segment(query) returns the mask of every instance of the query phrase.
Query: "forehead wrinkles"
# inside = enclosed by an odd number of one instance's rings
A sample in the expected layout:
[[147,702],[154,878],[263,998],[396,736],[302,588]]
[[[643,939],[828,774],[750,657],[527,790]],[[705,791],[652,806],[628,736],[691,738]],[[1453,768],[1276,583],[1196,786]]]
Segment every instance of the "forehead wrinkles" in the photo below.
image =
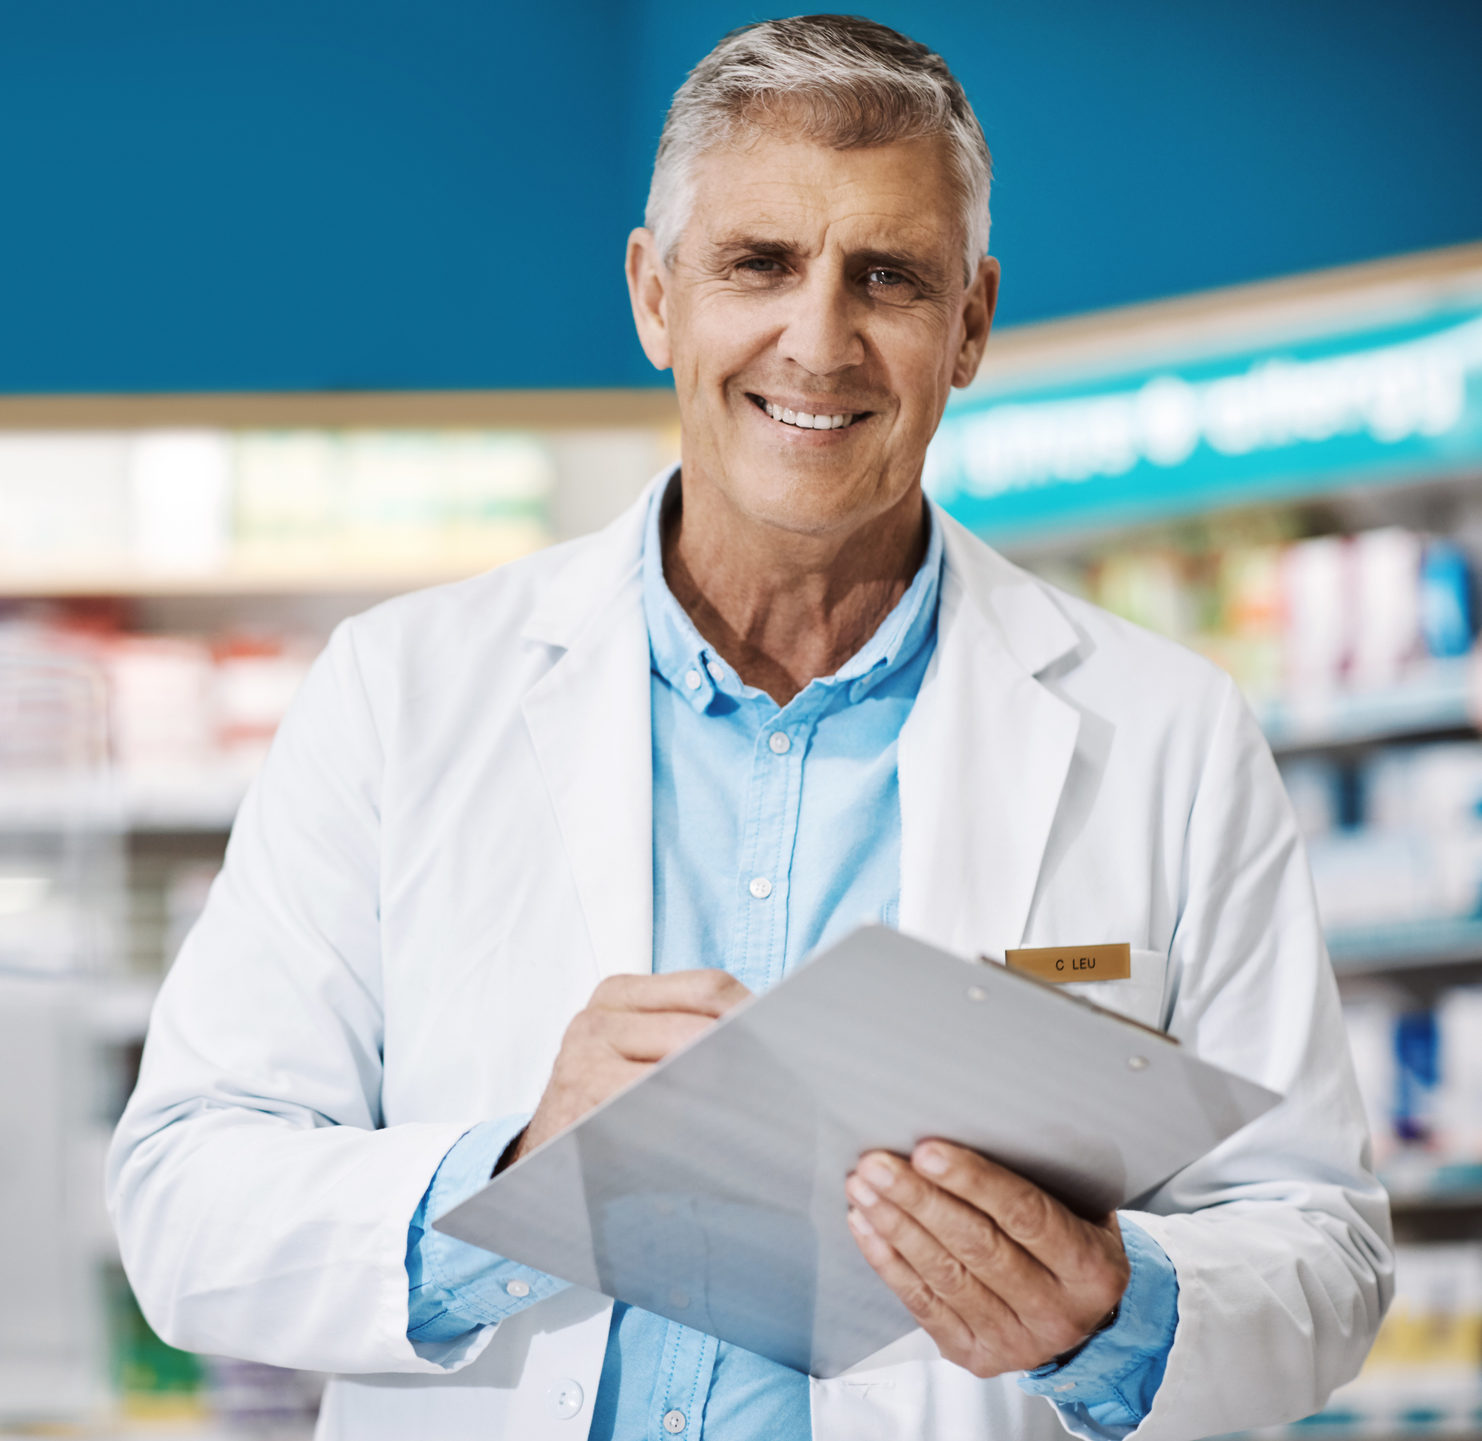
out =
[[923,223],[906,196],[899,205],[893,205],[873,187],[852,187],[853,193],[839,193],[823,204],[816,193],[796,193],[766,185],[731,190],[715,203],[697,212],[699,236],[708,250],[719,253],[751,243],[784,244],[804,258],[815,259],[821,254],[866,252],[910,256],[940,264],[959,247],[952,230]]
[[834,151],[825,146],[763,137],[751,145],[723,148],[698,158],[693,217],[709,242],[723,244],[737,236],[791,241],[806,255],[828,242],[858,249],[905,250],[926,255],[959,247],[960,222],[955,197],[938,154],[911,141],[867,151]]

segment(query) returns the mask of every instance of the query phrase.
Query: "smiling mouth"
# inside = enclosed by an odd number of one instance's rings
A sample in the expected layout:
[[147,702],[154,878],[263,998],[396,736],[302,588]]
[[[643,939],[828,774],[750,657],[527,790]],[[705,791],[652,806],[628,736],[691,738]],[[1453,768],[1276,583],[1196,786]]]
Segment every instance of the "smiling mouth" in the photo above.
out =
[[873,413],[868,411],[854,412],[812,413],[792,410],[776,404],[757,394],[748,393],[748,397],[756,407],[780,424],[807,430],[829,430],[846,428]]

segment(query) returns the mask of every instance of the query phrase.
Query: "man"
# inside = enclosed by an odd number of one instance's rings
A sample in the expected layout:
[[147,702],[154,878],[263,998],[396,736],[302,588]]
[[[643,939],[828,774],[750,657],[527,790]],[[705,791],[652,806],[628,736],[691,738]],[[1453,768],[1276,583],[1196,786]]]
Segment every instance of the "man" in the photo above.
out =
[[[1389,1295],[1390,1242],[1298,837],[1267,750],[1229,681],[1196,658],[1037,583],[923,503],[921,465],[951,387],[971,381],[989,334],[999,272],[987,249],[989,154],[968,104],[939,56],[870,21],[810,16],[736,31],[696,68],[673,104],[627,271],[639,338],[654,365],[673,370],[682,418],[682,462],[608,531],[470,581],[401,598],[340,626],[308,680],[237,820],[224,869],[159,998],[139,1083],[110,1154],[110,1193],[126,1265],[147,1316],[175,1344],[332,1372],[319,1432],[330,1437],[883,1438],[1202,1436],[1304,1415],[1358,1368]],[[1096,998],[1285,1095],[1270,1114],[1127,1212],[1086,1222],[1013,1173],[940,1140],[903,1157],[871,1152],[839,1184],[860,1249],[921,1328],[843,1377],[824,1383],[440,1235],[429,1221],[865,915],[968,954],[1100,938],[1132,941],[1132,975],[1095,985]]]

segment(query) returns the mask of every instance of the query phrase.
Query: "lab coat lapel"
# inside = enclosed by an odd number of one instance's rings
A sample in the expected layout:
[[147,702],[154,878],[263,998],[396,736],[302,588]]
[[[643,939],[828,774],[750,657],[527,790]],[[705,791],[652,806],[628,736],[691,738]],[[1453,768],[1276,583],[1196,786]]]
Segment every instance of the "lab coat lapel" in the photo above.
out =
[[1001,955],[1022,942],[1034,899],[1041,861],[1069,772],[1079,728],[1079,714],[1038,681],[1037,673],[1075,648],[1077,634],[1044,588],[936,511],[935,518],[947,528],[937,650],[901,737],[898,754],[902,823],[900,928],[961,954]]
[[549,590],[550,603],[537,609],[526,629],[526,637],[561,649],[551,668],[528,692],[521,707],[558,822],[600,976],[652,970],[652,775],[649,641],[643,612],[639,566],[646,497],[583,548]]

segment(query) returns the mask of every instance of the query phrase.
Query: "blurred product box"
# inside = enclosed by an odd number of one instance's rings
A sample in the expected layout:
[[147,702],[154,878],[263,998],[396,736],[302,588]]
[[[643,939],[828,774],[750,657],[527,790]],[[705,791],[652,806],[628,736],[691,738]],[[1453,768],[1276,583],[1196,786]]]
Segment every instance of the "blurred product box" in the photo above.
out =
[[28,574],[44,569],[82,569],[115,563],[129,530],[128,445],[126,436],[103,433],[0,433],[0,569],[11,574]]
[[1482,741],[1461,741],[1389,748],[1369,758],[1363,771],[1364,813],[1368,824],[1381,827],[1436,830],[1482,825]]
[[1328,1413],[1347,1411],[1400,1423],[1410,1409],[1423,1406],[1434,1422],[1446,1413],[1464,1413],[1482,1398],[1482,1244],[1470,1242],[1397,1246],[1395,1295],[1361,1375],[1336,1393],[1327,1406]]
[[1397,1104],[1396,1011],[1394,1005],[1378,998],[1344,1001],[1343,1014],[1356,1074],[1363,1100],[1373,1145],[1373,1165],[1382,1170],[1387,1166],[1399,1145],[1396,1117]]
[[1343,1011],[1353,1059],[1372,1134],[1375,1166],[1405,1192],[1457,1185],[1474,1186],[1482,1175],[1482,985],[1457,985],[1442,991],[1433,1005],[1421,1006],[1373,996],[1345,1000]]
[[1474,917],[1482,906],[1482,825],[1437,830],[1369,828],[1314,837],[1309,843],[1308,853],[1324,926],[1330,933],[1416,922]]
[[181,636],[124,635],[106,639],[99,648],[110,686],[114,757],[124,771],[145,772],[202,767],[215,751],[214,670],[210,647],[203,641]]
[[1283,759],[1280,765],[1282,780],[1295,814],[1300,831],[1309,841],[1337,830],[1342,822],[1343,800],[1343,780],[1338,765],[1326,758],[1307,756]]

